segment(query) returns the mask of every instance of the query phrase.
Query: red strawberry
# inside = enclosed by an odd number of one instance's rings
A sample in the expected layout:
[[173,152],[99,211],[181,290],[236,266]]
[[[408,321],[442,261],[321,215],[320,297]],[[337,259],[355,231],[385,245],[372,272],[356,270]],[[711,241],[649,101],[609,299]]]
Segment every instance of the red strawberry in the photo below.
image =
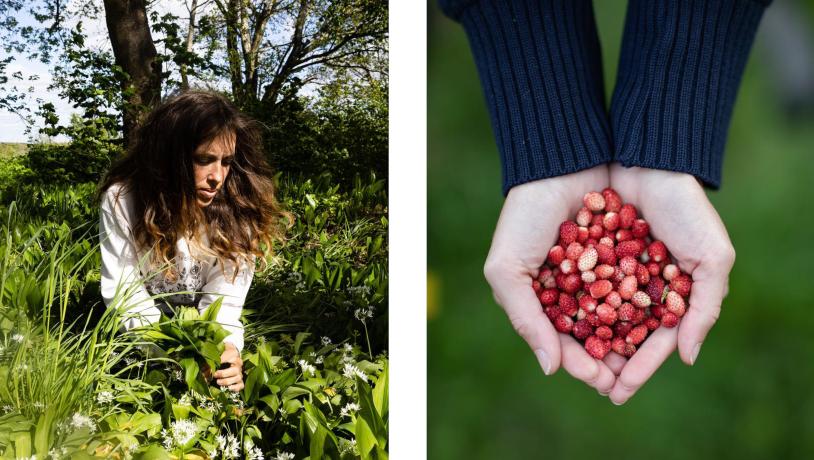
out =
[[596,309],[596,313],[600,321],[604,324],[609,325],[613,325],[617,320],[618,316],[616,310],[612,307],[604,303],[598,305]]
[[558,332],[565,333],[569,333],[572,331],[574,323],[572,319],[569,316],[561,315],[556,317],[553,323],[555,328]]
[[558,317],[562,315],[562,313],[559,307],[553,305],[551,306],[547,306],[543,308],[544,312],[547,316],[552,322],[553,323],[556,319]]
[[671,328],[675,327],[678,323],[678,317],[674,314],[670,312],[665,312],[661,319],[661,325],[667,328]]
[[596,267],[594,271],[596,274],[597,278],[602,279],[607,279],[614,275],[615,270],[611,265],[603,264]]
[[548,255],[547,260],[550,264],[554,266],[558,266],[565,258],[565,252],[564,248],[558,245],[554,245],[549,251]]
[[644,238],[649,235],[649,224],[645,220],[641,219],[636,219],[633,223],[631,229],[632,234],[636,238]]
[[616,231],[614,235],[614,239],[615,238],[617,242],[629,241],[634,239],[631,231],[626,229],[621,229],[617,231]]
[[617,312],[618,314],[618,319],[622,321],[631,321],[634,317],[636,309],[631,303],[625,302],[619,308]]
[[619,261],[619,266],[622,271],[627,275],[635,275],[638,265],[639,265],[635,258],[628,256],[624,256]]
[[592,269],[596,266],[598,259],[598,251],[593,247],[589,247],[583,251],[580,255],[578,259],[578,267],[579,271],[584,272]]
[[679,275],[680,271],[676,265],[672,264],[667,264],[663,270],[662,275],[666,281],[671,281],[675,277]]
[[560,238],[564,243],[566,245],[575,242],[578,236],[578,226],[575,222],[571,221],[566,221],[561,224],[560,229]]
[[587,337],[585,344],[585,348],[589,355],[597,359],[603,359],[607,354],[610,350],[610,341],[601,339],[595,335]]
[[637,281],[640,285],[646,285],[649,283],[651,275],[645,265],[639,264],[638,263],[635,274]]
[[582,319],[575,322],[572,329],[572,333],[578,340],[583,340],[593,334],[594,328],[589,324],[587,320]]
[[691,291],[692,281],[690,277],[682,273],[674,277],[673,278],[670,283],[670,287],[673,291],[677,292],[680,296],[685,297],[689,296]]
[[645,311],[647,310],[643,309],[637,308],[634,313],[631,323],[635,325],[641,324],[644,320],[646,316],[645,315]]
[[532,288],[537,296],[541,293],[543,288],[541,284],[538,280],[536,280],[536,279],[532,281]]
[[626,276],[620,283],[618,290],[619,294],[623,300],[630,300],[633,296],[637,290],[637,281],[635,276]]
[[576,299],[572,296],[566,293],[560,293],[558,304],[564,315],[571,316],[575,315],[577,313],[578,307]]
[[651,300],[648,294],[642,291],[638,291],[634,293],[631,299],[631,303],[635,306],[639,308],[645,308],[651,305]]
[[613,326],[614,334],[618,337],[624,337],[632,330],[633,326],[629,321],[617,321]]
[[626,337],[626,342],[631,344],[638,345],[644,341],[648,333],[648,328],[644,325],[638,325],[631,330]]
[[617,291],[611,291],[605,298],[605,302],[609,305],[615,309],[619,308],[622,304],[622,299]]
[[647,262],[646,267],[648,271],[651,276],[657,276],[660,274],[661,270],[659,263],[653,262],[652,261],[648,263]]
[[553,277],[552,271],[550,268],[546,267],[542,267],[539,272],[537,278],[537,279],[541,284],[545,284],[546,280]]
[[633,356],[635,353],[637,349],[635,345],[631,343],[625,343],[625,346],[623,351],[623,355],[628,358]]
[[629,204],[624,204],[619,212],[621,228],[626,229],[631,228],[634,222],[638,217],[636,209],[633,205]]
[[611,350],[618,354],[623,355],[625,351],[626,341],[621,337],[616,335],[611,341]]
[[608,212],[603,219],[603,226],[606,230],[610,231],[614,231],[618,229],[619,225],[619,215],[614,212]]
[[593,216],[590,210],[586,207],[582,207],[578,212],[575,219],[577,224],[582,227],[587,227],[591,225],[591,221]]
[[592,297],[598,299],[604,297],[611,291],[613,287],[610,281],[606,280],[598,280],[590,285],[588,289]]
[[601,339],[606,340],[612,339],[613,333],[610,327],[604,325],[599,327],[595,330],[595,335]]
[[594,214],[591,221],[591,226],[597,225],[601,227],[602,227],[603,220],[604,216],[601,214]]
[[651,243],[648,248],[647,251],[651,259],[655,262],[659,262],[667,260],[668,256],[667,249],[665,245],[662,241],[656,240]]
[[602,211],[605,207],[605,200],[601,193],[595,192],[590,192],[585,194],[583,198],[583,202],[588,209],[594,212]]
[[640,256],[644,249],[639,243],[638,240],[630,240],[626,241],[622,241],[617,245],[615,249],[616,255],[620,259],[626,256],[630,256],[634,258],[638,258]]
[[593,296],[588,295],[584,295],[579,298],[578,303],[581,309],[587,312],[594,312],[598,304],[597,300],[592,297]]
[[578,231],[577,242],[581,243],[585,243],[589,238],[589,233],[587,228],[585,227],[580,226],[579,228],[578,226]]
[[566,251],[566,258],[576,262],[584,250],[583,245],[578,242],[573,242],[567,246]]
[[552,305],[558,301],[559,295],[559,290],[555,288],[549,289],[544,289],[541,293],[539,297],[541,304],[546,305]]
[[653,303],[661,303],[662,296],[664,289],[664,282],[661,278],[657,276],[652,276],[648,284],[645,291],[648,295]]
[[656,329],[660,326],[660,321],[656,318],[652,316],[645,318],[644,324],[647,328],[648,330],[652,331]]
[[614,248],[601,242],[594,247],[597,252],[597,259],[599,264],[615,265],[617,260]]
[[585,318],[592,327],[597,327],[601,325],[601,323],[596,313],[587,313],[586,318]]
[[605,211],[610,212],[620,212],[622,205],[622,200],[616,191],[610,188],[607,188],[602,191],[602,194],[605,199]]
[[566,275],[563,281],[561,289],[566,292],[570,294],[574,294],[578,292],[583,286],[581,275],[577,273],[572,273],[567,275]]
[[684,299],[675,291],[669,291],[666,296],[665,301],[665,306],[668,311],[674,314],[679,318],[683,316],[686,310]]
[[656,304],[657,305],[652,305],[650,308],[650,312],[652,316],[658,319],[661,319],[666,311],[667,313],[666,307],[662,305]]

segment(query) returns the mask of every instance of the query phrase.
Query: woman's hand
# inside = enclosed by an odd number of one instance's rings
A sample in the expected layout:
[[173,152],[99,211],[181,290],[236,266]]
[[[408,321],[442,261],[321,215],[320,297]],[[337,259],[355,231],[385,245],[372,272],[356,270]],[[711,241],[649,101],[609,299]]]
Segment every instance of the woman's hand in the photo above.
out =
[[244,388],[242,369],[242,361],[240,354],[235,345],[229,342],[225,342],[225,350],[221,356],[221,363],[229,363],[230,367],[216,371],[214,375],[216,382],[219,386],[228,387],[229,390],[237,392]]
[[658,328],[646,341],[629,361],[611,351],[604,360],[614,371],[618,378],[609,396],[614,403],[621,404],[631,397],[652,375],[677,347],[682,360],[689,365],[694,364],[706,335],[719,317],[721,304],[728,291],[728,277],[735,260],[735,252],[724,225],[715,209],[707,198],[702,187],[694,177],[684,173],[636,167],[627,168],[614,163],[610,167],[610,184],[621,196],[624,201],[634,204],[649,224],[653,238],[661,240],[676,259],[681,270],[692,275],[693,283],[687,312],[676,329]]
[[615,385],[615,375],[603,361],[592,358],[572,336],[558,333],[544,312],[532,286],[532,280],[536,279],[551,247],[558,239],[560,223],[573,217],[582,205],[584,194],[590,191],[600,191],[609,185],[608,169],[605,164],[569,175],[535,181],[513,187],[505,200],[484,268],[484,274],[492,289],[497,303],[502,306],[517,333],[526,341],[535,354],[545,374],[553,374],[561,364],[569,374],[593,387],[601,394],[607,395]]

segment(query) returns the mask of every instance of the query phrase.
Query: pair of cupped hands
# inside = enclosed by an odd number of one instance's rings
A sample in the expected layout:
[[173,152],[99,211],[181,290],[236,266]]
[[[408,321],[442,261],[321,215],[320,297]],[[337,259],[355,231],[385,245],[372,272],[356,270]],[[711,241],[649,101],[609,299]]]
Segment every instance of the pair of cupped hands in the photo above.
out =
[[[529,345],[546,375],[551,375],[561,367],[617,404],[623,404],[641,388],[676,348],[685,364],[693,365],[697,359],[702,343],[719,316],[722,301],[728,292],[728,277],[735,260],[735,252],[723,223],[698,181],[692,176],[684,173],[635,167],[627,168],[612,162],[572,174],[534,181],[513,187],[506,197],[483,271],[498,304],[502,306],[515,330]],[[544,312],[531,286],[551,247],[556,243],[561,222],[572,219],[581,206],[584,194],[591,191],[600,191],[609,186],[614,188],[625,202],[635,205],[641,217],[648,221],[653,237],[663,241],[683,272],[692,274],[693,284],[687,312],[676,328],[657,328],[629,360],[612,351],[602,360],[595,359],[570,335],[557,332]]]

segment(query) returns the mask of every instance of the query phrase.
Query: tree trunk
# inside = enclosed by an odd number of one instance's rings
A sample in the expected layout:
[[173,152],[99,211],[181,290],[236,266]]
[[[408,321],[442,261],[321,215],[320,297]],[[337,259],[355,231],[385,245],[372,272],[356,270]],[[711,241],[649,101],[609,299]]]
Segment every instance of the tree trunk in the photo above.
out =
[[[124,82],[122,90],[126,98],[126,102],[123,117],[125,146],[129,143],[133,132],[147,113],[160,102],[162,80],[161,79],[162,66],[160,61],[156,59],[157,53],[150,32],[144,0],[104,0],[106,21],[116,62],[130,77],[129,81]],[[133,91],[128,93],[127,88],[133,86]]]
[[[196,14],[198,6],[197,4],[197,0],[192,0],[191,6],[189,9],[189,17],[187,34],[186,49],[188,53],[192,52],[194,41],[194,37]],[[181,83],[181,90],[188,90],[189,86],[187,64],[184,63],[180,65]]]

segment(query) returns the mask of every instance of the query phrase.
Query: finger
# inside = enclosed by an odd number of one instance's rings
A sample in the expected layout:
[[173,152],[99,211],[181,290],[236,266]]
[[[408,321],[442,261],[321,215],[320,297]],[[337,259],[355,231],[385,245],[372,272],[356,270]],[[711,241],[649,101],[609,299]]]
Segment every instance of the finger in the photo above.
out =
[[697,358],[702,343],[720,315],[721,305],[728,289],[728,273],[710,273],[700,266],[693,273],[693,283],[687,310],[678,327],[678,347],[681,358],[687,365],[693,365]]
[[607,354],[603,360],[610,370],[618,377],[627,362],[627,358],[615,352],[612,351]]
[[231,391],[237,392],[243,389],[244,388],[244,384],[245,383],[241,382],[240,383],[232,385],[231,385],[227,388]]
[[220,386],[227,386],[241,382],[242,382],[242,376],[232,376],[234,377],[225,378],[216,380],[216,383]]
[[226,369],[219,370],[214,374],[215,378],[225,378],[232,377],[237,375],[241,375],[242,371],[240,367],[233,366]]
[[584,382],[597,390],[601,394],[606,395],[612,390],[615,380],[615,376],[605,363],[592,357],[587,353],[582,345],[569,335],[565,334],[558,334],[561,340],[562,362],[562,366],[571,376]]
[[660,327],[653,332],[629,360],[622,370],[609,396],[613,403],[619,405],[623,404],[641,388],[676,348],[677,332],[676,328],[668,328]]

